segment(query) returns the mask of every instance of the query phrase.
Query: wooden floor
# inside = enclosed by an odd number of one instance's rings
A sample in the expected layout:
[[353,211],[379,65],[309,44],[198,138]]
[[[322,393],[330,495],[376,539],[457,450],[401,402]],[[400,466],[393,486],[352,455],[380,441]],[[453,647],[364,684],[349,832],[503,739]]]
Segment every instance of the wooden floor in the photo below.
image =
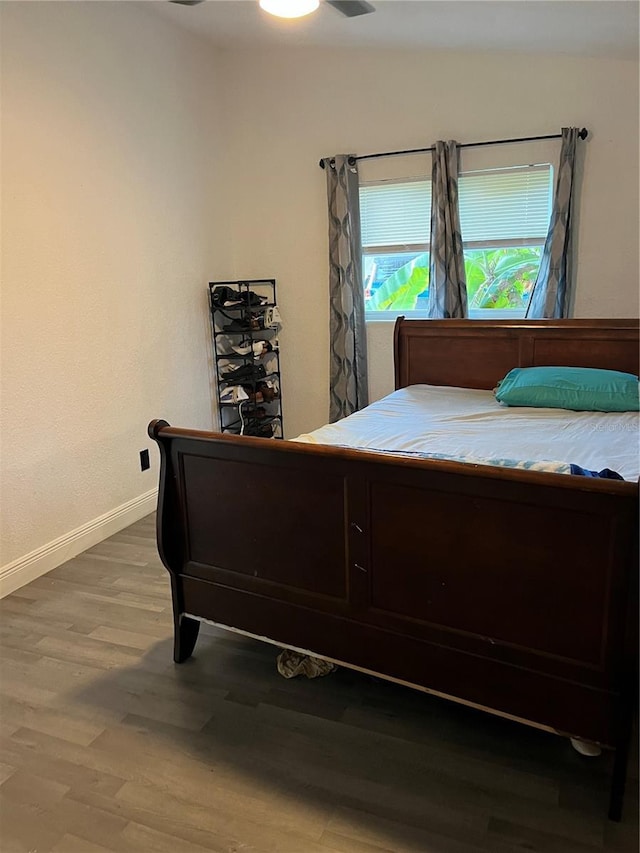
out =
[[173,665],[169,580],[156,555],[154,521],[150,516],[1,601],[0,846],[1,853],[194,853],[207,850],[240,853],[370,853],[412,851],[423,853],[470,853],[474,851],[547,851],[555,853],[638,850],[638,784],[631,781],[622,824],[605,820],[610,756],[590,760],[577,755],[565,740],[344,669],[322,679],[286,681],[276,673],[274,647],[204,626],[193,658],[182,666]]

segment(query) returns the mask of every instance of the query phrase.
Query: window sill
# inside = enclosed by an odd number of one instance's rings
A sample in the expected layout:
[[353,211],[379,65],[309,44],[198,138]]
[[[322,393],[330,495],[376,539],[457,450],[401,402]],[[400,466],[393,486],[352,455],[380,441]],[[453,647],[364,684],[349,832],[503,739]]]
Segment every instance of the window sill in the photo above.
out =
[[395,322],[397,318],[403,316],[407,319],[428,319],[427,311],[414,311],[410,310],[402,311],[365,311],[365,323],[376,322]]
[[[378,322],[395,322],[397,318],[403,316],[407,319],[429,319],[426,311],[365,311],[365,323]],[[486,320],[498,320],[503,319],[516,320],[525,318],[525,311],[521,309],[472,309],[468,319]]]

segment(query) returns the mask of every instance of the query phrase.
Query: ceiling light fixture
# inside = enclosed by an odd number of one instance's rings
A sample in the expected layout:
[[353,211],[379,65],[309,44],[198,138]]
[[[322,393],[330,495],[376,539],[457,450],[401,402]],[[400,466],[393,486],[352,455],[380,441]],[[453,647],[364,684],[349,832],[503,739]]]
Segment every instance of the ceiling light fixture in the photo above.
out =
[[285,18],[299,18],[314,12],[319,6],[319,0],[259,0],[259,4],[262,9],[268,13],[275,16]]

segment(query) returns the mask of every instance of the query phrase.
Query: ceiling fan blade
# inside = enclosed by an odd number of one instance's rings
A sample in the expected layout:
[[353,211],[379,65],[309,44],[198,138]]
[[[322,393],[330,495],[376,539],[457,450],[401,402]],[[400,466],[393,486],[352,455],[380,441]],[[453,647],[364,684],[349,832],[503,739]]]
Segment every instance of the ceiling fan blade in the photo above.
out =
[[170,0],[168,1],[179,5],[191,6],[195,6],[205,1],[203,0]]
[[370,3],[365,0],[326,0],[326,2],[346,17],[354,17],[368,14],[375,11],[375,7]]

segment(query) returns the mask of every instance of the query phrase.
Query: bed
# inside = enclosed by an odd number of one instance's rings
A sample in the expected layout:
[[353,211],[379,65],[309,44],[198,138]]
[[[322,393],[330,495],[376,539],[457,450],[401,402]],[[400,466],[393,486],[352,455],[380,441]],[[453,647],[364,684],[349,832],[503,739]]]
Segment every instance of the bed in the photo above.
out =
[[[638,573],[638,482],[623,482],[387,453],[301,441],[280,442],[175,428],[158,419],[148,426],[161,451],[158,532],[159,554],[171,577],[174,618],[174,660],[181,663],[193,653],[201,620],[320,657],[561,734],[615,749],[609,817],[620,819],[637,680]],[[488,391],[513,367],[563,364],[638,373],[638,320],[502,321],[409,321],[398,319],[394,337],[396,390],[425,386]]]

